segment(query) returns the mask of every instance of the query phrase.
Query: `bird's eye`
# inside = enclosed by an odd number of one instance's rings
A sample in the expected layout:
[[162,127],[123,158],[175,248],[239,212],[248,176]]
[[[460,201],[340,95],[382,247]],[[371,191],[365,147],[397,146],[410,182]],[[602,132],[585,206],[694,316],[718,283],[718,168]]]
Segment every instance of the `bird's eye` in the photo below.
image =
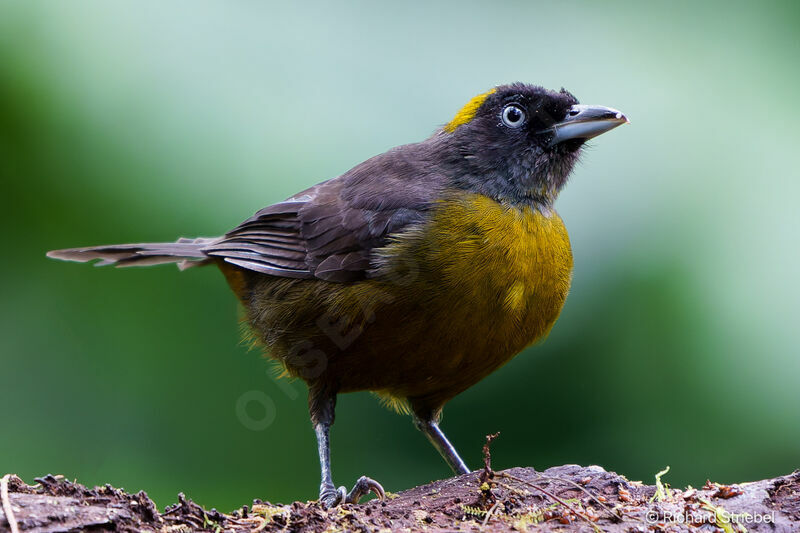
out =
[[520,127],[525,121],[526,115],[522,108],[515,104],[508,104],[503,110],[502,115],[502,119],[505,125],[514,128]]

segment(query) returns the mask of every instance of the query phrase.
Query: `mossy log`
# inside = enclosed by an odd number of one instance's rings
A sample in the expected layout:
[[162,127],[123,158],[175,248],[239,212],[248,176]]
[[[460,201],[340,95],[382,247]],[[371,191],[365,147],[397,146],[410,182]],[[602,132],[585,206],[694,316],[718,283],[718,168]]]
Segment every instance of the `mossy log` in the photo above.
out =
[[0,514],[0,530],[19,532],[126,531],[171,533],[200,531],[231,532],[316,531],[524,531],[683,532],[716,531],[727,533],[750,531],[790,532],[800,530],[800,471],[773,479],[727,486],[709,482],[702,488],[673,489],[658,480],[654,486],[636,482],[596,466],[565,465],[538,472],[531,468],[515,468],[494,473],[489,468],[389,495],[385,501],[374,500],[358,505],[345,505],[327,511],[314,502],[274,504],[257,500],[228,514],[204,509],[180,493],[177,503],[160,512],[144,492],[132,495],[110,486],[88,488],[59,476],[44,476],[30,486],[14,475],[4,476]]

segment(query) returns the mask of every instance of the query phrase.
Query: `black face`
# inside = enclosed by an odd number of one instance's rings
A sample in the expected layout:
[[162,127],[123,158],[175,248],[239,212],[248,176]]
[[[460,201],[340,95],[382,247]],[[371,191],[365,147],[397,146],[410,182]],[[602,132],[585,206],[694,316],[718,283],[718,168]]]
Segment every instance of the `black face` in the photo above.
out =
[[479,112],[488,122],[493,114],[499,114],[500,120],[497,124],[500,135],[513,136],[529,143],[547,145],[552,137],[552,127],[566,118],[572,106],[578,104],[578,100],[563,88],[558,93],[537,87],[513,85],[498,91],[486,100]]
[[457,179],[462,185],[500,199],[516,201],[535,200],[550,204],[564,184],[579,155],[584,139],[572,139],[552,145],[555,133],[552,126],[567,119],[573,106],[579,101],[564,89],[558,92],[548,90],[541,87],[517,83],[499,87],[483,101],[472,119],[445,135],[455,144],[469,173]]

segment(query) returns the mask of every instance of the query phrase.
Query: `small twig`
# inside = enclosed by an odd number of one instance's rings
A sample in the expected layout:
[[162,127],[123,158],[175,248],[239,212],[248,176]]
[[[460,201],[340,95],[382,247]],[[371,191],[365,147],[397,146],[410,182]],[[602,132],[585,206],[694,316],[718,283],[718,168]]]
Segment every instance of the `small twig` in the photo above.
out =
[[19,533],[19,528],[10,503],[8,484],[11,474],[5,474],[0,481],[0,499],[2,499],[2,506],[5,516],[10,528],[11,533]]
[[485,517],[482,523],[483,526],[486,526],[490,518],[501,502],[498,501],[490,508]]
[[546,476],[539,473],[539,477],[550,480],[557,481],[565,482],[574,486],[582,491],[595,501],[598,505],[605,509],[612,517],[618,520],[622,520],[624,518],[615,512],[609,507],[602,502],[593,494],[584,487],[577,483],[569,479],[556,477]]
[[484,468],[479,477],[481,492],[481,507],[484,508],[494,506],[497,501],[496,497],[492,490],[493,479],[495,474],[491,466],[491,460],[490,445],[499,435],[499,431],[497,433],[486,435],[486,441],[483,446]]
[[500,434],[499,432],[493,433],[495,434],[486,435],[486,441],[482,448],[484,459],[484,470],[481,476],[481,482],[486,482],[494,476],[494,473],[491,467],[491,460],[490,445]]
[[506,472],[500,472],[498,475],[512,480],[540,491],[547,496],[551,498],[563,506],[575,515],[589,523],[595,531],[600,531],[597,525],[586,516],[576,510],[562,499],[549,491],[520,478],[511,475]]
[[258,526],[253,529],[251,529],[250,533],[258,533],[262,531],[272,522],[271,519],[264,518],[262,517],[261,519],[262,521]]

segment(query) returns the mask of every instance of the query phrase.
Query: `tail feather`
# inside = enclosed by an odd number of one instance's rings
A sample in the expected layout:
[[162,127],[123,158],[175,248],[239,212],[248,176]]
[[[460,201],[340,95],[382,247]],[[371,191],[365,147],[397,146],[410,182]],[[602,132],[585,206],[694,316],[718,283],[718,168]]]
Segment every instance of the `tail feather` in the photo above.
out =
[[203,251],[204,247],[215,242],[218,238],[202,238],[190,239],[182,238],[172,243],[148,243],[109,245],[47,251],[47,256],[52,258],[71,261],[84,262],[97,260],[96,266],[114,265],[118,267],[137,266],[146,266],[169,263],[177,263],[181,270],[206,263],[210,257]]

